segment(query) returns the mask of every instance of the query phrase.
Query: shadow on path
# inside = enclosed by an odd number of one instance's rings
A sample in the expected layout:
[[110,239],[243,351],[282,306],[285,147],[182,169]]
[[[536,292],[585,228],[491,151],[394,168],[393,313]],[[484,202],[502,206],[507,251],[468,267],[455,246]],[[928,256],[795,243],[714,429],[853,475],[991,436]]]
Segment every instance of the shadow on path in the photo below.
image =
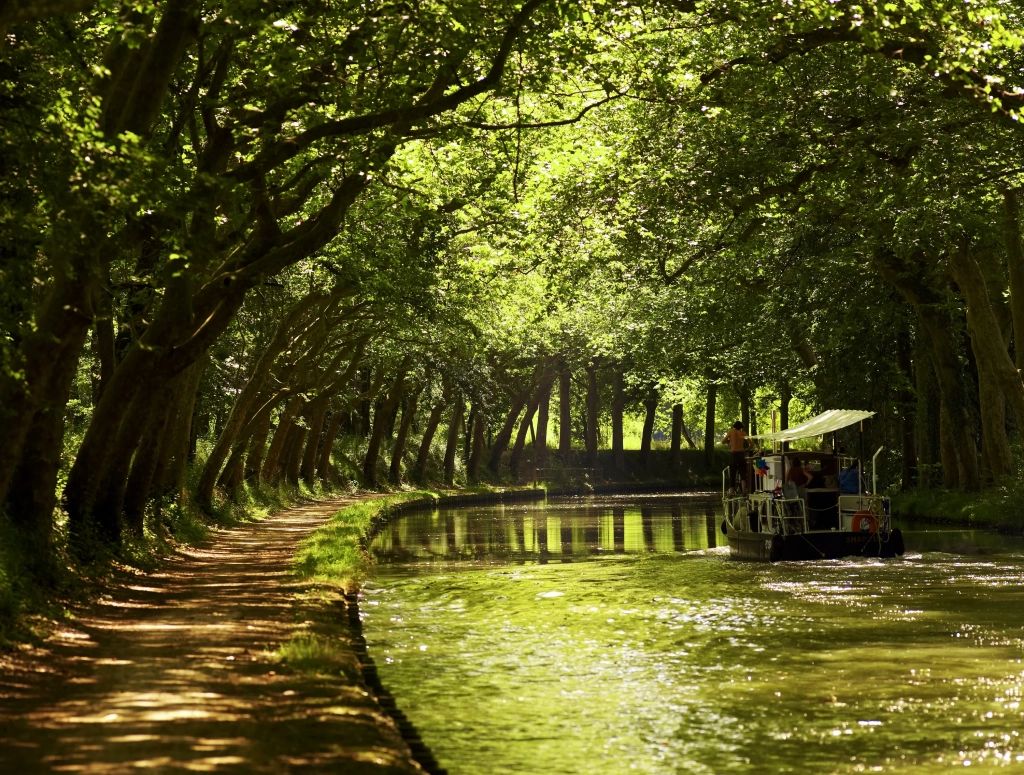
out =
[[290,567],[295,545],[339,509],[361,498],[354,496],[298,506],[261,521],[218,533],[208,544],[166,561],[158,572],[138,578],[80,613],[75,628],[56,631],[46,644],[49,651],[29,669],[0,663],[0,770],[6,773],[65,772],[97,773],[188,772],[272,772],[421,773],[395,727],[366,690],[341,674],[311,676],[286,670],[273,658],[274,649],[311,623],[296,621],[295,586]]

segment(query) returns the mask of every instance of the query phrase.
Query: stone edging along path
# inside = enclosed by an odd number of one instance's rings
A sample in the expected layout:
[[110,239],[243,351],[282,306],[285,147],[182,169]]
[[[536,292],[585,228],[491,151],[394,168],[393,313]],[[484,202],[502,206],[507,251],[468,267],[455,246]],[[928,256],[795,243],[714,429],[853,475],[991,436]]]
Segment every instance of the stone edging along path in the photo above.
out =
[[[0,659],[0,772],[74,772],[113,775],[151,771],[267,773],[444,773],[379,682],[362,638],[358,612],[358,594],[307,596],[292,571],[295,547],[341,509],[376,495],[365,493],[296,506],[257,522],[217,532],[204,546],[184,549],[153,573],[136,576],[77,613],[73,626],[60,627],[33,653]],[[408,510],[544,498],[543,489],[414,499],[386,507],[368,529],[364,542],[388,519]],[[313,672],[282,666],[277,651],[283,644],[302,644],[307,636],[320,666],[326,661],[333,669]]]

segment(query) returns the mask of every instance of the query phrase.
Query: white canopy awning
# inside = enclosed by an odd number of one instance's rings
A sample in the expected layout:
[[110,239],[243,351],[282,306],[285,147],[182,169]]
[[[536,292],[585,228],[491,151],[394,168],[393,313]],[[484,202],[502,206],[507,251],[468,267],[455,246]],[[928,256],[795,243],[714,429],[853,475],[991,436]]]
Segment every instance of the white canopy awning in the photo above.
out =
[[749,438],[761,440],[780,442],[797,440],[821,435],[842,429],[856,424],[873,416],[874,412],[855,410],[829,410],[805,422],[787,429],[773,433],[761,434]]

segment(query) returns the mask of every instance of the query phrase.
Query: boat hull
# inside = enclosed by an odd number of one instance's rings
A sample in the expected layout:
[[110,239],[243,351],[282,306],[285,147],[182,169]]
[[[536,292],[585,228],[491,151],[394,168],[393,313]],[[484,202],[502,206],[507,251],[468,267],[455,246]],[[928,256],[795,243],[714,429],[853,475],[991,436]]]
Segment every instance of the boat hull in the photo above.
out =
[[740,559],[765,562],[834,559],[853,556],[890,558],[904,554],[904,546],[901,532],[897,528],[887,535],[875,533],[832,531],[817,531],[788,535],[776,535],[745,531],[736,531],[730,528],[727,533],[731,556]]

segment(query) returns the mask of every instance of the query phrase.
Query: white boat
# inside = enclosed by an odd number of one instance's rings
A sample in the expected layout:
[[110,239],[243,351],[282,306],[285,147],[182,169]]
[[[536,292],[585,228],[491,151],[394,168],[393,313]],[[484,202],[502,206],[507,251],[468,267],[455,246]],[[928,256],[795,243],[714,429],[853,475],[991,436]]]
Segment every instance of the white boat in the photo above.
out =
[[[891,526],[890,499],[876,492],[875,461],[883,448],[879,448],[871,459],[871,488],[864,487],[864,461],[846,457],[837,451],[836,431],[861,423],[875,413],[855,410],[829,410],[793,428],[748,438],[761,444],[762,452],[749,452],[737,482],[728,482],[730,468],[723,471],[722,499],[725,519],[721,528],[728,538],[731,555],[738,558],[763,561],[832,559],[849,556],[893,557],[904,553],[902,533]],[[831,446],[825,451],[785,451],[785,443],[818,436],[831,437]],[[786,480],[795,457],[810,465],[812,481],[804,488]],[[840,492],[839,474],[851,464],[857,464],[857,492]]]

